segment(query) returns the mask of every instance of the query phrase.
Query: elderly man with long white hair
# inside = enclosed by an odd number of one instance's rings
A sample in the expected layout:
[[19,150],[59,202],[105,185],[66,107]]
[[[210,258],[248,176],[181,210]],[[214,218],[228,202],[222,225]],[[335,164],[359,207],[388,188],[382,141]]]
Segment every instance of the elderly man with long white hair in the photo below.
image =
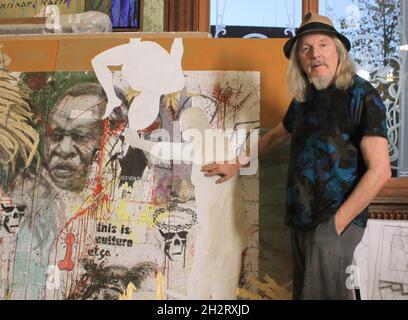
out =
[[[259,156],[263,155],[289,138],[291,143],[287,183],[287,207],[285,220],[291,231],[294,270],[293,279],[293,299],[355,299],[353,288],[347,286],[347,267],[352,264],[354,250],[362,238],[368,217],[368,205],[391,175],[386,123],[386,110],[379,94],[367,81],[356,75],[354,66],[349,56],[350,41],[335,29],[329,18],[310,12],[304,18],[295,36],[284,45],[284,54],[289,60],[287,75],[289,89],[294,97],[281,123],[262,137],[259,142]],[[234,164],[212,164],[201,167],[206,176],[221,175],[220,183],[234,176],[245,163],[241,161]]]

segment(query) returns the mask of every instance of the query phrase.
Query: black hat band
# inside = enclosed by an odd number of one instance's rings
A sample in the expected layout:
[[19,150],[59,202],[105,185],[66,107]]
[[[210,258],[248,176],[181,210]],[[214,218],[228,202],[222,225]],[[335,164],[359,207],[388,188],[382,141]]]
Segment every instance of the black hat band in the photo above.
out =
[[296,35],[300,35],[311,30],[327,30],[328,32],[332,32],[337,33],[336,29],[333,27],[329,25],[322,23],[316,22],[312,22],[314,23],[309,23],[303,26],[297,30]]

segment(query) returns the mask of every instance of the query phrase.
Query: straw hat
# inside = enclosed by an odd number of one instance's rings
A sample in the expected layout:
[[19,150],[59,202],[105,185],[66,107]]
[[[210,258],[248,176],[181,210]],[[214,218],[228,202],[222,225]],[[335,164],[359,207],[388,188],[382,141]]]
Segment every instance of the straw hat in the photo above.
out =
[[339,38],[343,43],[348,51],[350,50],[351,46],[350,41],[343,35],[336,30],[333,25],[332,21],[328,18],[324,16],[316,14],[317,13],[310,12],[304,17],[300,26],[296,31],[296,35],[292,38],[288,40],[284,46],[284,52],[285,56],[289,59],[291,50],[296,41],[303,35],[311,33],[320,33],[320,32],[333,34]]

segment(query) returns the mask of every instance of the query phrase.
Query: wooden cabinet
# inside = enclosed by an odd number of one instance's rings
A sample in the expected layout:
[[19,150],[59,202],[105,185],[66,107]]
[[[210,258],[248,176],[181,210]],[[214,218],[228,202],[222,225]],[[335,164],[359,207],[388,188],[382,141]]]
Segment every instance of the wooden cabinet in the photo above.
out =
[[164,31],[170,32],[177,31],[210,32],[210,0],[165,0],[164,7]]
[[391,178],[378,194],[372,202],[369,207],[369,218],[372,219],[408,220],[408,178]]

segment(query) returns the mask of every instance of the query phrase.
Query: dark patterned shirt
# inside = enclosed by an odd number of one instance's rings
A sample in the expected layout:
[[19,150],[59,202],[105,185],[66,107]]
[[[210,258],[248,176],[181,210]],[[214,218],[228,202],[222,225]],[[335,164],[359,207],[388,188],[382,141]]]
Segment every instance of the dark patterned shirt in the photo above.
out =
[[[347,90],[339,90],[333,85],[324,90],[318,91],[313,88],[309,89],[305,102],[299,103],[293,100],[283,120],[283,124],[287,131],[291,133],[291,146],[287,186],[287,209],[285,221],[290,226],[305,228],[312,228],[334,215],[338,209],[351,193],[367,169],[360,148],[360,143],[364,135],[373,135],[387,138],[386,117],[386,110],[381,98],[371,84],[358,76],[354,76],[354,85]],[[368,217],[367,207],[352,222],[364,228]]]

